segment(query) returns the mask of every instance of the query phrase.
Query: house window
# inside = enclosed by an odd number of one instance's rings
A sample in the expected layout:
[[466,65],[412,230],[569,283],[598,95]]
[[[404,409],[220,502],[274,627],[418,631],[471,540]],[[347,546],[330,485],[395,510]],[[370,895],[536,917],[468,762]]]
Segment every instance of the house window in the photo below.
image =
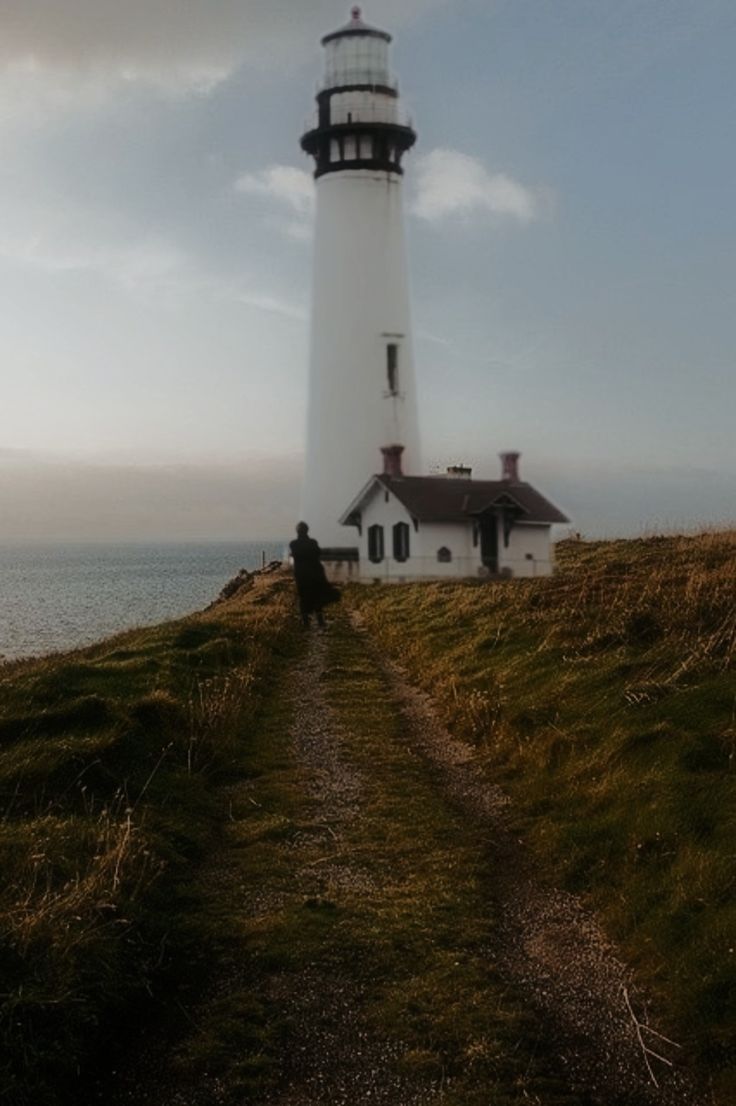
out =
[[440,563],[452,563],[452,553],[450,549],[443,546],[437,552],[437,561]]
[[399,348],[397,343],[393,342],[387,344],[386,351],[387,379],[388,391],[390,395],[394,396],[398,395],[399,389],[399,378],[398,374],[399,364]]
[[393,554],[395,561],[404,562],[409,559],[410,553],[410,529],[408,524],[403,521],[394,525],[393,530]]
[[368,528],[367,534],[368,538],[368,552],[369,560],[373,563],[380,563],[384,558],[384,529],[382,525],[374,524]]

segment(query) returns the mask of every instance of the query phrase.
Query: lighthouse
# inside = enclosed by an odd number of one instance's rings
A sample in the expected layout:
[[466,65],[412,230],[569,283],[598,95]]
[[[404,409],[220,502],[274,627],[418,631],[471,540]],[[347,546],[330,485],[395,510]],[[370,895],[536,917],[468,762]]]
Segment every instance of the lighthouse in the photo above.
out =
[[347,25],[323,37],[326,71],[318,90],[316,115],[300,143],[315,162],[316,201],[306,459],[301,513],[330,559],[342,560],[341,549],[354,543],[352,533],[338,522],[344,508],[379,466],[382,447],[403,445],[403,465],[406,472],[419,472],[420,460],[402,195],[403,158],[416,141],[416,133],[400,109],[398,86],[390,67],[391,34],[367,24],[356,6]]

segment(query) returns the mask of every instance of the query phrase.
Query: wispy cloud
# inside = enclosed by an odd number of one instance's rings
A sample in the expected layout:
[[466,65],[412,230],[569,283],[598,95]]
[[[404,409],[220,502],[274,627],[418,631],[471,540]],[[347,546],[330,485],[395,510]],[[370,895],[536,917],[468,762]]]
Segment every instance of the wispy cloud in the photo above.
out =
[[425,341],[431,344],[440,346],[447,349],[452,348],[452,343],[448,340],[429,331],[420,327],[416,332],[418,339]]
[[195,297],[239,303],[252,309],[302,322],[307,318],[305,308],[280,293],[277,287],[264,289],[256,274],[245,271],[237,281],[210,270],[173,241],[145,231],[122,218],[115,219],[108,213],[82,210],[72,204],[59,204],[54,210],[34,204],[13,209],[16,218],[0,230],[0,259],[13,265],[46,273],[58,278],[80,274],[91,274],[150,304],[154,301],[174,302],[178,299]]
[[297,304],[283,298],[271,295],[251,292],[241,292],[236,294],[234,298],[240,303],[248,307],[271,314],[275,314],[301,323],[306,322],[308,317],[306,309]]
[[436,149],[418,160],[416,175],[416,190],[411,206],[412,214],[429,222],[436,223],[453,216],[489,215],[499,218],[507,218],[525,224],[537,219],[541,213],[542,197],[540,191],[527,187],[506,174],[490,172],[479,159],[451,149]]
[[115,213],[87,210],[70,201],[58,201],[55,206],[7,196],[7,209],[14,217],[6,222],[0,233],[0,257],[14,264],[56,274],[91,272],[131,290],[163,284],[185,269],[188,263],[183,251],[159,234],[143,232]]
[[290,166],[275,165],[258,172],[242,174],[235,183],[235,190],[242,194],[260,197],[273,204],[288,209],[289,219],[275,221],[277,225],[287,236],[300,240],[307,240],[311,236],[315,199],[315,188],[312,174],[304,170]]

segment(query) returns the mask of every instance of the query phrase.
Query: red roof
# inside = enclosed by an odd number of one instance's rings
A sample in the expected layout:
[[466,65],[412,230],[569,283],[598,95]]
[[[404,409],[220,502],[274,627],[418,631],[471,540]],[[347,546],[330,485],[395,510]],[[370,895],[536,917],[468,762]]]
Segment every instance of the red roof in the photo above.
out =
[[392,477],[381,474],[374,477],[380,484],[395,495],[415,519],[427,522],[462,522],[491,510],[507,509],[515,514],[517,521],[547,524],[566,523],[570,520],[539,492],[527,483],[504,480],[490,481],[430,476],[410,476]]

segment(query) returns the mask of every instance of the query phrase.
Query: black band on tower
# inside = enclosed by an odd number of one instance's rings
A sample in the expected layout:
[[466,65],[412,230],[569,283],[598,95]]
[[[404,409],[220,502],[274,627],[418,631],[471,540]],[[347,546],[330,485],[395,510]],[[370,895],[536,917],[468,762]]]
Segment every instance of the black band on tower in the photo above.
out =
[[[403,174],[401,162],[404,153],[413,146],[417,135],[411,127],[393,123],[360,122],[322,125],[306,133],[301,140],[301,147],[316,160],[315,178],[334,172],[350,169],[366,169]],[[361,138],[370,140],[370,156],[361,156]],[[354,156],[346,157],[346,150],[351,139],[354,145]]]

